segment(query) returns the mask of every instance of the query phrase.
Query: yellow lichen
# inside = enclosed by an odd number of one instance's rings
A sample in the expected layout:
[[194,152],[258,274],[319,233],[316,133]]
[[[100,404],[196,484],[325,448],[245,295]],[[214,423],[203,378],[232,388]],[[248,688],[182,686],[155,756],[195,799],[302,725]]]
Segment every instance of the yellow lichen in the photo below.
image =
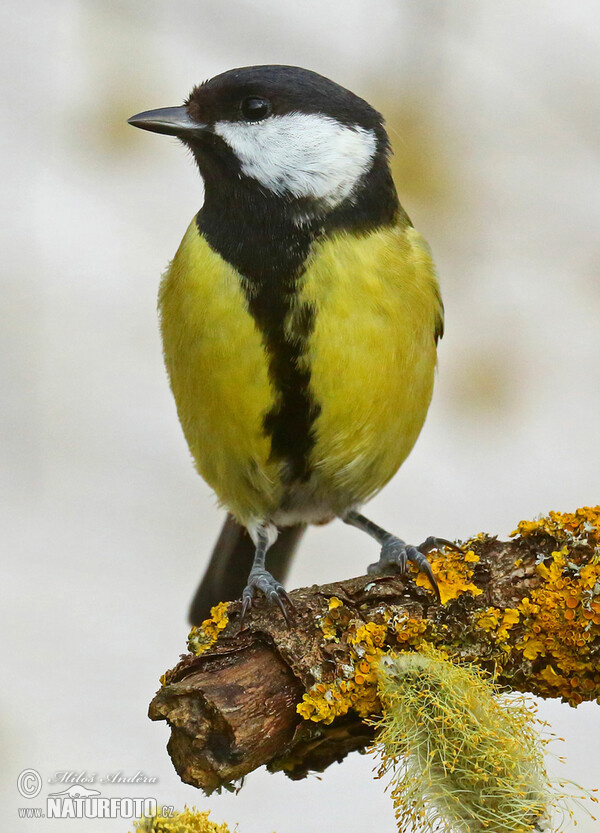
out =
[[[514,608],[501,609],[490,607],[475,614],[475,624],[484,631],[493,645],[502,649],[503,654],[495,654],[496,672],[510,677],[518,671],[521,678],[527,679],[529,689],[545,697],[561,697],[573,705],[600,695],[600,669],[595,658],[600,644],[600,507],[584,507],[572,513],[551,512],[532,521],[521,521],[513,534],[519,534],[525,539],[535,535],[546,535],[559,544],[547,557],[541,550],[535,568],[540,584]],[[594,551],[592,558],[588,555],[590,546]],[[523,565],[523,558],[518,558],[518,566]]]
[[328,601],[328,612],[317,621],[327,642],[338,642],[344,650],[344,661],[340,663],[336,679],[328,683],[319,681],[304,694],[302,702],[297,706],[298,713],[305,719],[328,724],[352,710],[364,718],[380,712],[380,705],[377,693],[377,666],[381,656],[393,646],[399,645],[413,648],[422,644],[427,636],[433,632],[433,623],[401,614],[394,617],[389,608],[383,607],[376,612],[379,621],[366,622],[360,619],[335,596]]
[[227,625],[229,621],[228,612],[229,602],[221,602],[212,608],[210,617],[202,622],[201,625],[192,627],[188,639],[188,650],[198,656],[210,648],[216,641],[220,633]]
[[338,631],[341,624],[340,617],[344,607],[343,603],[338,597],[331,597],[328,602],[328,613],[317,619],[317,624],[322,631],[326,639],[334,641],[339,641],[337,637]]
[[519,610],[512,608],[507,608],[503,610],[493,607],[489,607],[476,615],[475,620],[477,626],[488,632],[493,638],[495,643],[501,646],[509,640],[511,628],[518,623],[520,616]]
[[[441,603],[445,604],[450,600],[457,598],[462,594],[468,592],[476,596],[481,594],[482,590],[472,583],[473,570],[468,565],[478,563],[479,557],[471,548],[465,552],[450,550],[437,552],[430,557],[430,564],[437,581],[441,598]],[[426,587],[430,586],[428,578],[423,572],[419,572],[414,579],[417,586]]]
[[134,823],[134,833],[231,833],[229,828],[225,823],[217,824],[209,819],[210,812],[199,812],[195,807],[190,808],[186,806],[183,812],[168,812],[166,808],[160,808],[157,815],[152,817],[144,817]]

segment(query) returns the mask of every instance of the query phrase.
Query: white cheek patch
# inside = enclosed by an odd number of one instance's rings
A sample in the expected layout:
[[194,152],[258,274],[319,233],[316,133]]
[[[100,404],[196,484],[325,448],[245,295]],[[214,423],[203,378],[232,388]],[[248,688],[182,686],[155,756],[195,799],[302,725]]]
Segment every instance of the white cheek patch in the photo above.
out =
[[291,113],[272,116],[260,122],[217,122],[213,129],[232,149],[241,163],[243,173],[259,181],[263,186],[280,195],[289,194],[296,197],[309,197],[322,200],[332,208],[350,195],[358,180],[370,169],[376,150],[376,137],[374,132],[358,126],[346,126],[327,116],[316,114]]

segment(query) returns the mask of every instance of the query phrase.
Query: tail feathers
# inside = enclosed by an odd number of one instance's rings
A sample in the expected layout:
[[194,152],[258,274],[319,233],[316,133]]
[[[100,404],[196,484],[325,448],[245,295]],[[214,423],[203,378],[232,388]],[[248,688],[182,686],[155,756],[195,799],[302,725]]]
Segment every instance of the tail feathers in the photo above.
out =
[[[219,602],[239,599],[245,586],[254,559],[255,547],[246,529],[228,515],[214,549],[204,576],[195,594],[190,607],[189,620],[192,625],[198,625],[210,615],[210,609]],[[305,529],[303,524],[285,528],[281,531],[276,541],[269,550],[267,558],[267,568],[278,582],[284,583],[294,552]]]

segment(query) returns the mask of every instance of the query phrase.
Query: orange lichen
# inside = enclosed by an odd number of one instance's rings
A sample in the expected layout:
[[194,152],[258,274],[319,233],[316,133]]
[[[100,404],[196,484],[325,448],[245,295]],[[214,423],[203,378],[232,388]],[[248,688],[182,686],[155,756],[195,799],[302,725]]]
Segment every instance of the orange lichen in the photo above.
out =
[[[551,512],[532,521],[521,521],[514,533],[526,539],[536,535],[547,537],[559,545],[546,557],[541,551],[534,569],[541,582],[514,608],[503,611],[491,607],[476,615],[476,624],[488,633],[493,643],[503,649],[505,656],[496,657],[496,672],[511,677],[516,671],[527,680],[528,688],[543,696],[560,697],[574,705],[594,695],[600,696],[600,674],[595,657],[600,646],[600,507],[584,507],[572,513]],[[590,559],[589,548],[594,551]]]
[[[303,695],[303,700],[297,707],[297,711],[303,718],[319,722],[330,723],[336,718],[345,714],[351,709],[362,717],[366,717],[380,710],[376,687],[376,662],[382,654],[388,629],[386,623],[366,622],[352,617],[345,626],[343,635],[345,651],[344,662],[340,663],[339,672],[342,677],[328,684],[319,682]],[[341,618],[348,619],[349,612],[337,598],[333,597],[328,603],[329,614],[321,619],[320,626],[327,641],[339,641],[338,630]]]
[[202,622],[201,625],[192,627],[188,637],[188,650],[198,656],[202,654],[210,648],[216,641],[221,631],[225,629],[229,621],[228,612],[229,602],[221,602],[212,608],[210,617]]
[[410,645],[416,648],[421,643],[423,636],[432,630],[432,623],[426,620],[413,618],[405,614],[395,616],[392,623],[398,643],[405,646]]
[[[550,536],[559,546],[547,557],[541,551],[535,568],[540,584],[516,605],[504,609],[491,606],[473,611],[471,621],[450,638],[446,625],[404,612],[399,613],[384,605],[369,614],[376,620],[367,623],[337,597],[330,597],[325,612],[318,622],[326,641],[335,643],[343,659],[338,661],[334,679],[327,683],[316,674],[316,683],[305,695],[297,711],[307,719],[328,723],[352,709],[362,716],[377,714],[380,708],[375,682],[376,666],[381,656],[395,650],[420,650],[434,644],[448,656],[465,656],[465,636],[489,644],[489,657],[494,659],[495,675],[509,685],[513,679],[516,687],[550,697],[561,697],[574,705],[586,699],[600,698],[600,668],[594,658],[600,649],[600,507],[585,507],[572,513],[552,513],[533,522],[522,521],[517,528],[525,538],[536,534]],[[482,591],[473,582],[473,566],[480,560],[474,549],[488,539],[482,533],[466,543],[464,552],[434,552],[430,560],[440,587],[443,603],[467,593],[478,597]],[[415,583],[426,588],[429,582],[423,573],[418,573]],[[590,545],[597,553],[589,558]]]
[[600,543],[600,506],[579,508],[572,513],[563,513],[551,511],[545,516],[540,516],[532,521],[522,521],[518,524],[517,529],[512,532],[511,536],[519,535],[524,538],[533,535],[542,533],[550,536],[560,541],[566,540],[570,543]]
[[[530,596],[523,599],[519,606],[523,627],[522,637],[515,646],[526,660],[544,664],[535,674],[539,693],[543,696],[559,696],[576,706],[583,698],[572,681],[584,676],[587,690],[600,693],[600,671],[595,656],[600,640],[600,559],[596,556],[586,565],[578,564],[577,553],[566,544],[560,549],[552,552],[550,559],[536,564],[536,571],[542,580],[540,586],[532,590]],[[575,512],[570,518],[577,517]]]
[[[555,547],[547,557],[540,551],[535,568],[540,583],[513,608],[501,609],[490,607],[475,614],[476,626],[484,630],[494,647],[502,649],[503,654],[495,654],[496,672],[509,679],[516,674],[527,681],[527,688],[545,697],[560,697],[574,705],[593,696],[600,697],[600,669],[595,658],[600,646],[600,506],[581,508],[572,513],[551,512],[532,521],[521,521],[513,535],[519,534],[525,539],[535,536],[545,536],[555,543]],[[590,559],[589,548],[594,551]]]

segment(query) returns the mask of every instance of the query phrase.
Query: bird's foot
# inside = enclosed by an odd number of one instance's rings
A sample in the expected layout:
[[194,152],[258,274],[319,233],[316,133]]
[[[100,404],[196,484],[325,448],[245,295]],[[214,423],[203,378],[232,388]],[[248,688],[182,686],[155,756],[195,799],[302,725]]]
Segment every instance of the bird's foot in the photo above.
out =
[[414,563],[418,569],[426,574],[439,602],[442,603],[438,585],[427,557],[427,553],[442,547],[449,547],[460,550],[455,544],[445,539],[430,536],[420,545],[416,547],[407,544],[395,536],[388,534],[382,545],[379,561],[369,566],[367,570],[368,574],[383,574],[391,567],[396,567],[402,576],[406,573],[408,561]]
[[256,591],[261,591],[269,605],[278,604],[288,625],[290,624],[290,613],[285,604],[295,613],[295,608],[282,584],[275,579],[266,569],[253,567],[250,572],[247,584],[242,593],[242,607],[239,625],[243,624],[246,614],[252,607],[255,599]]

